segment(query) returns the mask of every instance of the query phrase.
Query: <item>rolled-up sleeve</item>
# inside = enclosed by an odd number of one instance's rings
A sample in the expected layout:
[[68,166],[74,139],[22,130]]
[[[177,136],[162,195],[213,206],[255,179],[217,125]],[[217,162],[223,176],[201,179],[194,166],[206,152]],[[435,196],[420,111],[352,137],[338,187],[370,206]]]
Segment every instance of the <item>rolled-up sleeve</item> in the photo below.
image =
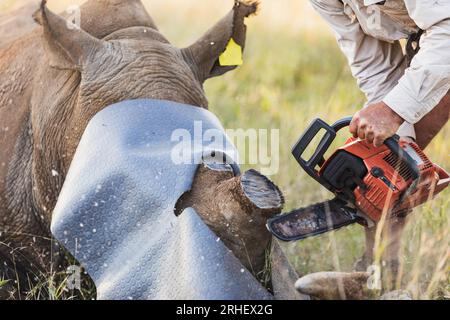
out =
[[417,123],[438,104],[450,89],[450,0],[429,1],[423,0],[405,0],[410,15],[419,27],[425,31],[420,42],[421,49],[412,61],[411,66],[407,69],[397,85],[384,99],[385,103],[409,123]]
[[[310,0],[313,7],[326,21],[330,25],[334,31],[339,45],[347,58],[353,75],[357,80],[359,88],[365,93],[369,104],[381,102],[392,89],[397,86],[399,80],[404,74],[406,67],[406,60],[401,45],[398,41],[392,42],[383,41],[366,34],[356,18],[352,19],[348,10],[340,0]],[[414,129],[412,125],[405,124],[402,128],[403,135],[415,136]]]

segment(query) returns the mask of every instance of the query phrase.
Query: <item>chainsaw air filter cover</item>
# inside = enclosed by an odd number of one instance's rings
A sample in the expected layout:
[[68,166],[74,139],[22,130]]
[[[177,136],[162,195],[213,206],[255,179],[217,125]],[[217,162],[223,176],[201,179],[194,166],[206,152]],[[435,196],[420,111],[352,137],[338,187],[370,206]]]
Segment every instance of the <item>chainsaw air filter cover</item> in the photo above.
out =
[[322,175],[325,180],[329,182],[329,184],[338,190],[346,190],[353,191],[358,185],[361,185],[362,180],[367,174],[367,169],[364,161],[360,158],[344,150],[339,150],[335,155],[332,161],[329,162],[327,166],[324,166]]

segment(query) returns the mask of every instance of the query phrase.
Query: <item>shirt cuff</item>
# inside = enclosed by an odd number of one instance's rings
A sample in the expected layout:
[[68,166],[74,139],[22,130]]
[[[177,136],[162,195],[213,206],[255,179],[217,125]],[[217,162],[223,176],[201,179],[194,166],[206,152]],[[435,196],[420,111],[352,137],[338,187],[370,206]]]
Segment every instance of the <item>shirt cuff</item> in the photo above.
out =
[[426,113],[427,108],[421,105],[417,100],[410,96],[406,90],[400,85],[397,85],[394,89],[389,92],[383,100],[384,103],[388,105],[391,109],[404,119],[407,123],[413,124],[417,123]]
[[405,121],[401,127],[400,125],[399,131],[398,129],[397,134],[401,137],[409,137],[415,139],[416,139],[416,134],[414,126],[410,123],[406,122]]

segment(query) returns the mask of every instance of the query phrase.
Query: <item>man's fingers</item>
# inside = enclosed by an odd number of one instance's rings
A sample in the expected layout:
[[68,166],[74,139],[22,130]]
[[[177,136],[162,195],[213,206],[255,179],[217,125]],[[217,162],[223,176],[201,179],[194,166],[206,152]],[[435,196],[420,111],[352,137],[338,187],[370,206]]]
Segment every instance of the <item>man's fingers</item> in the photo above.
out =
[[386,139],[387,138],[383,135],[377,134],[379,135],[375,135],[373,142],[373,143],[375,147],[379,147],[383,144]]
[[371,131],[370,128],[367,132],[366,137],[366,141],[367,139],[368,143],[373,143],[374,141],[375,135],[372,129]]
[[367,123],[365,119],[361,119],[359,120],[358,129],[358,137],[362,140],[366,139],[367,131]]
[[349,128],[354,137],[358,137],[362,140],[366,140],[367,142],[376,146],[381,146],[388,137],[396,132],[403,121],[400,116],[399,116],[383,102],[370,105],[356,113],[352,120]]
[[356,138],[358,135],[358,127],[359,117],[359,113],[357,113],[353,118],[349,127],[350,133]]
[[357,136],[362,140],[365,140],[366,138],[366,136],[365,129],[360,127],[358,130]]

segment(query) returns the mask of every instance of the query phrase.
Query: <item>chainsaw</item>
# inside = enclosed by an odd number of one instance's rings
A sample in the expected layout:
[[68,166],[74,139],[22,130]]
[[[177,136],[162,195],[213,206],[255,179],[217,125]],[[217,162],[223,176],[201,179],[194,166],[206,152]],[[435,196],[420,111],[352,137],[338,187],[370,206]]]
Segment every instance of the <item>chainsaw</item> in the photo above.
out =
[[[326,160],[325,155],[336,138],[339,131],[349,126],[352,118],[345,118],[330,126],[321,119],[315,119],[294,147],[292,154],[306,173],[336,196],[333,200],[314,205],[272,218],[267,223],[268,230],[281,241],[295,241],[318,235],[356,223],[366,226],[374,225],[384,217],[389,218],[407,215],[414,208],[428,201],[446,188],[450,182],[449,174],[439,166],[432,163],[416,143],[403,141],[396,135],[386,140],[382,146],[377,147],[365,141],[352,137]],[[310,158],[305,160],[304,155],[313,141],[321,132],[325,133]]]

